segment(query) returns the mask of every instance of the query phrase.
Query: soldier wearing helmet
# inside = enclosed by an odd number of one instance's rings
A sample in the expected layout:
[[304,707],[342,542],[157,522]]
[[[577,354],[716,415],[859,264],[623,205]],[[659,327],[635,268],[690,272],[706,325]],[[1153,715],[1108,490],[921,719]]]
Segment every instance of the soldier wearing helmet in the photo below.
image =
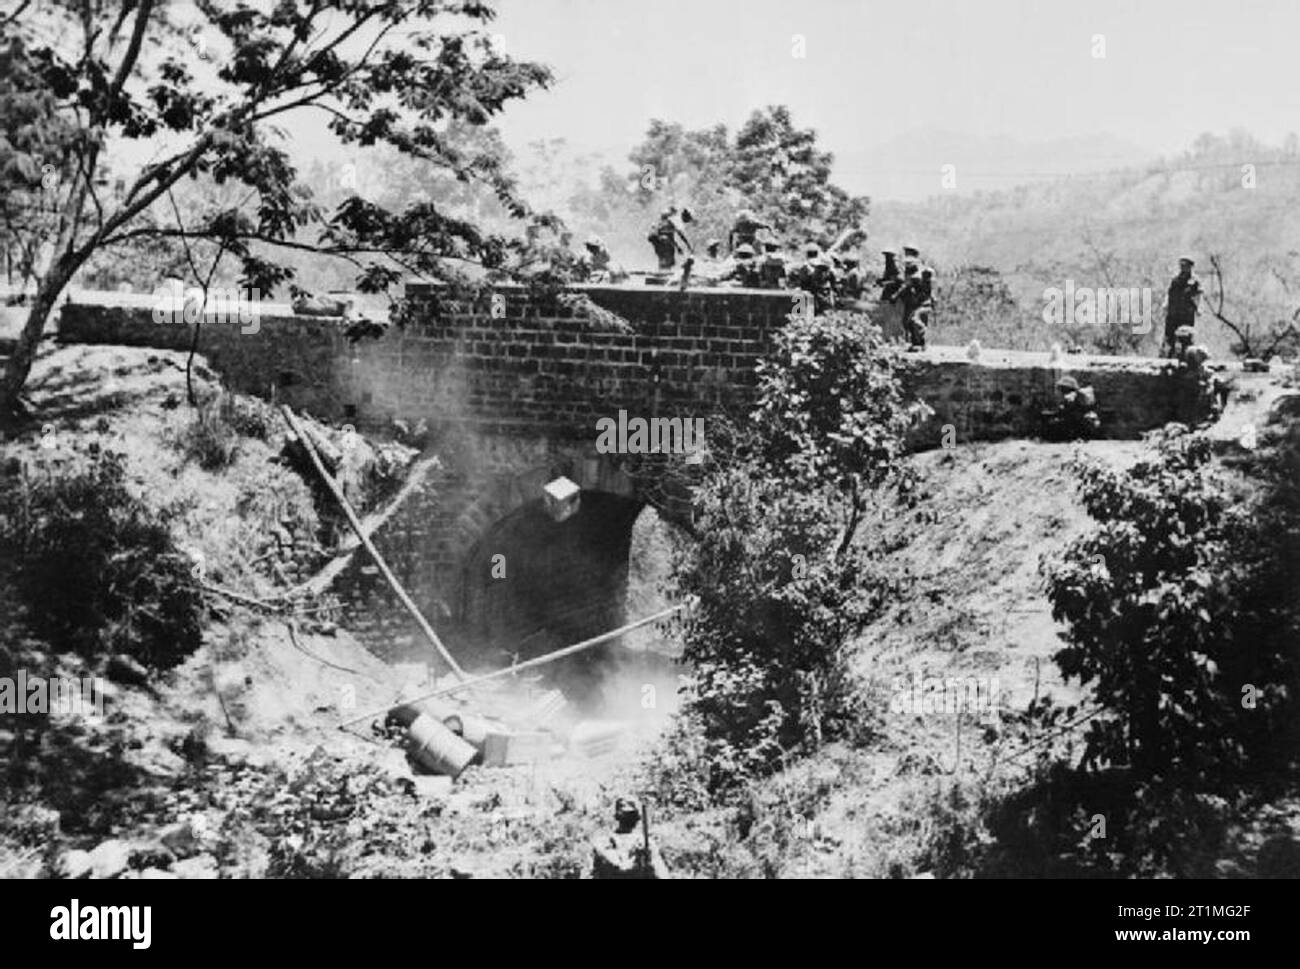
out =
[[839,278],[829,258],[825,256],[817,243],[810,241],[804,247],[805,260],[790,272],[790,287],[804,290],[813,296],[815,313],[824,313],[834,309],[839,290]]
[[883,249],[882,253],[884,260],[884,268],[880,277],[875,280],[876,284],[881,290],[879,297],[882,302],[892,303],[898,291],[902,285],[902,280],[897,261],[898,253],[893,249]]
[[630,797],[618,797],[615,803],[614,811],[615,829],[613,833],[593,841],[593,865],[592,878],[597,879],[668,879],[669,872],[658,849],[650,839],[647,820]]
[[840,257],[840,293],[847,302],[855,303],[861,300],[865,289],[865,282],[862,275],[859,257],[849,252]]
[[761,230],[772,230],[772,225],[758,218],[752,210],[746,208],[741,210],[737,217],[728,237],[728,247],[734,256],[740,245],[749,245],[757,251],[760,245],[759,234]]
[[[647,237],[656,255],[660,272],[674,269],[677,255],[684,252],[693,252],[693,248],[677,220],[678,210],[670,207],[662,210],[658,221],[652,228]],[[682,216],[685,221],[690,221],[689,213],[682,209]]]
[[577,282],[606,283],[619,282],[626,278],[626,272],[612,261],[611,255],[604,241],[597,235],[590,235],[584,243],[585,252],[578,258],[573,276]]
[[1049,441],[1068,441],[1095,437],[1100,428],[1100,420],[1097,412],[1095,392],[1091,386],[1081,386],[1074,377],[1066,376],[1057,381],[1057,389],[1061,395],[1059,406],[1043,411],[1044,425],[1044,435]]
[[915,258],[907,258],[904,263],[904,275],[900,286],[889,302],[901,302],[903,309],[903,325],[909,341],[909,350],[917,351],[925,348],[933,306],[932,291],[932,272],[927,267],[925,275]]
[[778,289],[785,288],[787,273],[786,257],[780,250],[780,244],[776,239],[768,237],[763,243],[763,253],[758,262],[761,284],[764,289]]
[[1171,281],[1167,294],[1164,351],[1168,356],[1177,356],[1179,351],[1178,331],[1184,327],[1194,330],[1196,316],[1199,311],[1199,301],[1202,294],[1202,283],[1193,273],[1194,261],[1186,256],[1179,259],[1179,272]]
[[754,248],[747,243],[742,243],[733,254],[731,266],[722,274],[720,281],[725,284],[748,288],[760,288],[762,284],[761,272]]

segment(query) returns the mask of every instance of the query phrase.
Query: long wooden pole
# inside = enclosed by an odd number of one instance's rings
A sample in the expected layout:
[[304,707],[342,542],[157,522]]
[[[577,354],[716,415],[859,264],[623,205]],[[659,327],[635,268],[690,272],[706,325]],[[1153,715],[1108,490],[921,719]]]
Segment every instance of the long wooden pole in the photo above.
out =
[[398,598],[456,677],[461,680],[465,680],[465,674],[389,568],[377,549],[370,540],[350,503],[321,461],[312,441],[287,404],[280,406],[283,414],[297,438],[302,444],[316,470],[343,511],[354,533]]
[[[444,686],[424,694],[402,700],[401,704],[410,704],[463,690],[491,680],[514,675],[521,671],[545,664],[592,647],[640,627],[664,618],[688,607],[689,603],[682,603],[618,628],[572,645],[535,658],[454,684]],[[339,729],[344,729],[351,724],[387,712],[391,707],[385,707],[349,719],[339,724]]]

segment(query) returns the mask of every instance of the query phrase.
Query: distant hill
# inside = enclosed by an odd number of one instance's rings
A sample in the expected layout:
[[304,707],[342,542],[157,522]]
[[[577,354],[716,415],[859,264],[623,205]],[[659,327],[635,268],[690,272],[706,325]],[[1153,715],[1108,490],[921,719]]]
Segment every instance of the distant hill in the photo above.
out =
[[[1252,323],[1255,335],[1291,319],[1300,305],[1300,151],[1293,135],[1283,147],[1264,146],[1239,131],[1225,137],[1204,135],[1184,154],[1144,165],[966,195],[937,196],[918,203],[875,201],[870,220],[871,248],[905,244],[921,246],[927,260],[951,278],[961,266],[989,267],[1001,275],[1030,328],[1044,329],[1037,321],[1045,304],[1044,289],[1073,280],[1077,286],[1151,288],[1159,305],[1180,255],[1191,255],[1211,297],[1215,292],[1209,255],[1219,253],[1226,281],[1225,314],[1235,322]],[[1213,351],[1226,353],[1233,338],[1221,325],[1207,318],[1201,334]],[[1026,335],[1025,346],[1042,346],[1063,336],[1046,331]],[[1153,333],[1145,345],[1132,348],[1149,353],[1158,337]]]
[[919,201],[945,192],[941,179],[943,165],[954,165],[958,193],[994,191],[1029,182],[1047,180],[1063,175],[1115,170],[1147,161],[1155,152],[1131,141],[1108,134],[1029,142],[1004,135],[987,136],[935,128],[917,128],[865,150],[836,151],[836,174],[844,183],[880,199]]

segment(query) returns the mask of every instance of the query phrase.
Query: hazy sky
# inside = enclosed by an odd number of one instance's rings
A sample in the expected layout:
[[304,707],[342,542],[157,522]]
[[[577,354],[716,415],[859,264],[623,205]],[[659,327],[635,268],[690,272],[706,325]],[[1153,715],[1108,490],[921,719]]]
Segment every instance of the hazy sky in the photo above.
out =
[[[548,63],[558,75],[555,87],[510,107],[499,124],[512,149],[542,138],[565,137],[574,147],[622,158],[656,116],[696,127],[721,121],[734,128],[758,105],[790,104],[797,123],[817,129],[824,144],[840,156],[836,177],[851,190],[876,194],[890,163],[913,167],[914,159],[883,161],[870,150],[916,129],[941,129],[979,137],[1004,135],[1027,142],[1089,136],[1119,165],[1186,148],[1198,133],[1241,126],[1272,144],[1300,125],[1300,73],[1292,46],[1300,35],[1300,4],[1290,0],[1086,0],[1010,0],[881,2],[859,0],[499,0],[495,30],[512,56]],[[806,58],[794,57],[795,34],[806,39]],[[938,166],[963,159],[933,158],[936,183]]]

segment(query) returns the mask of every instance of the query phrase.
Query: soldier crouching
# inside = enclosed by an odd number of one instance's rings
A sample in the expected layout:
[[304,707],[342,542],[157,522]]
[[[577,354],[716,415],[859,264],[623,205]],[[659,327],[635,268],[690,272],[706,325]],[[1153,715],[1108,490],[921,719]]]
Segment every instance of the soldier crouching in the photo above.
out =
[[1096,406],[1095,392],[1091,386],[1080,386],[1075,378],[1067,376],[1058,381],[1057,388],[1061,395],[1060,406],[1042,412],[1045,440],[1060,442],[1094,438],[1100,430],[1100,421]]
[[616,827],[613,833],[593,840],[593,865],[592,878],[597,879],[666,879],[670,877],[667,867],[657,848],[651,841],[647,830],[637,831],[642,818],[640,810],[630,798],[620,796],[615,803],[615,817]]

